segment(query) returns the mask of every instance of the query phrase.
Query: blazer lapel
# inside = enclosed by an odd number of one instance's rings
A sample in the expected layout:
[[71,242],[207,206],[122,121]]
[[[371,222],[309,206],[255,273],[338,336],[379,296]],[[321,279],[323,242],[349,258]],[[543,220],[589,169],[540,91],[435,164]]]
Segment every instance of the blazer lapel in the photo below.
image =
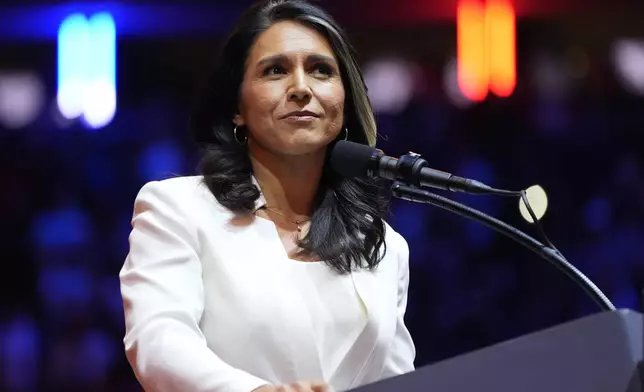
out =
[[374,271],[362,270],[351,273],[354,285],[367,311],[368,319],[363,331],[358,337],[354,345],[334,377],[335,385],[347,386],[348,389],[376,381],[380,379],[392,340],[394,338],[397,320],[397,294],[397,286],[390,284],[393,277],[397,275],[397,265],[396,260],[389,260],[389,254]]
[[367,319],[360,334],[330,380],[331,384],[349,389],[359,382],[372,359],[380,331],[379,317],[377,313],[376,283],[376,278],[371,271],[358,271],[351,274],[354,287],[365,311]]

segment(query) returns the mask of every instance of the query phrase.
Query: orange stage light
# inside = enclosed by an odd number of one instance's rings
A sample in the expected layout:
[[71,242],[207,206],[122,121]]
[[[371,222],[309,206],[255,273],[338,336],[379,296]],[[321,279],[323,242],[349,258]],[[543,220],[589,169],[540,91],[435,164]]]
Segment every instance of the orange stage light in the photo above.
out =
[[500,97],[507,97],[511,95],[516,85],[516,16],[514,7],[510,0],[490,0],[486,3],[478,0],[459,0],[457,7],[457,63],[458,85],[465,96],[472,101],[482,101],[487,95],[489,91]]

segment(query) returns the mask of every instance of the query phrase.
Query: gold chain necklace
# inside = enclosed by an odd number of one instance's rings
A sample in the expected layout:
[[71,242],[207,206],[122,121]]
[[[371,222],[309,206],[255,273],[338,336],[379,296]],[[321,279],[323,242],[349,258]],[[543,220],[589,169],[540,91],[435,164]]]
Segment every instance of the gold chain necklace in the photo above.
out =
[[290,219],[282,213],[280,212],[276,209],[272,207],[263,206],[262,208],[267,210],[272,211],[281,216],[288,221],[295,224],[297,229],[298,235],[298,239],[302,229],[301,224],[307,222],[311,219],[299,220],[294,220]]

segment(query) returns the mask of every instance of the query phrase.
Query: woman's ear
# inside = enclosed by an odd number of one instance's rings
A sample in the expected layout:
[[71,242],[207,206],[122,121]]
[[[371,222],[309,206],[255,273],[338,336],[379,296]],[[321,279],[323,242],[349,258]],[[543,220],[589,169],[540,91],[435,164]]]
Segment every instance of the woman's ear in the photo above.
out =
[[243,118],[240,114],[236,114],[233,118],[233,122],[236,126],[240,127],[245,125],[245,122]]

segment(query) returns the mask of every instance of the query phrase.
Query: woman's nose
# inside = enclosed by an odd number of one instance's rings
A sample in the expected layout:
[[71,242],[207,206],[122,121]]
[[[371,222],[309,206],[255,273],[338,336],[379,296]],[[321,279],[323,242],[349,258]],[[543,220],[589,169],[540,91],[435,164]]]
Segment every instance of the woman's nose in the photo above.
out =
[[310,99],[311,95],[311,91],[307,79],[305,72],[303,70],[299,70],[293,74],[293,80],[292,85],[288,94],[288,99],[293,100],[300,101]]

